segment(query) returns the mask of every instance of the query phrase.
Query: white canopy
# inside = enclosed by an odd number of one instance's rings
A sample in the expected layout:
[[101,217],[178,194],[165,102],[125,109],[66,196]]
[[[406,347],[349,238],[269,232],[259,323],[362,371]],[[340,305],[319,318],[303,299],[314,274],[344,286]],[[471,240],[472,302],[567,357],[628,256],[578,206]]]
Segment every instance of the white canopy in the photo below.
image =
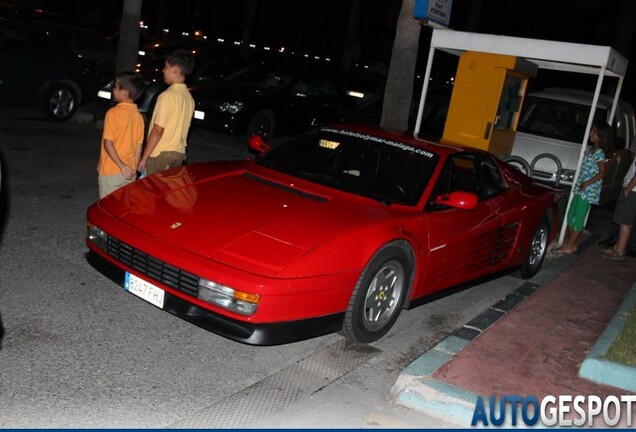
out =
[[[618,81],[609,120],[613,121],[628,63],[627,59],[610,47],[504,36],[463,32],[437,28],[433,31],[415,129],[416,135],[420,130],[422,118],[434,55],[437,49],[460,56],[464,51],[471,51],[513,56],[519,57],[537,65],[538,69],[544,69],[598,75],[595,91],[577,165],[576,175],[573,184],[576,183],[586,145],[604,78],[608,76],[617,77]],[[563,223],[559,241],[563,241],[566,227]],[[568,210],[572,199],[571,192],[568,202]]]

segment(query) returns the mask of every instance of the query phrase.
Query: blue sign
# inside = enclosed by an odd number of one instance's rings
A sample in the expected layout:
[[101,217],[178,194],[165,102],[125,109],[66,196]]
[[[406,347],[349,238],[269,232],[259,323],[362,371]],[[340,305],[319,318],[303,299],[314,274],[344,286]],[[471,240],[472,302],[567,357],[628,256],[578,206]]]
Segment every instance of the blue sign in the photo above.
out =
[[448,27],[450,19],[452,4],[452,0],[415,0],[414,15],[416,19],[433,23],[439,26]]

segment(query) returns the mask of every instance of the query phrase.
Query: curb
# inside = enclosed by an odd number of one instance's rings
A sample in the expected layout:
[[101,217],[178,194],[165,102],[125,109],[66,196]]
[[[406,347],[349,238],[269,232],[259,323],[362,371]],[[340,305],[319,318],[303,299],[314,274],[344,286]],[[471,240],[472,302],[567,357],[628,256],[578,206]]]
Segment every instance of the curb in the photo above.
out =
[[[480,395],[434,379],[432,375],[495,321],[534,292],[539,286],[550,280],[560,271],[572,263],[578,257],[563,255],[549,263],[542,270],[516,290],[426,352],[410,364],[398,377],[391,391],[396,398],[396,403],[439,419],[456,423],[460,427],[465,427],[471,423],[477,399]],[[605,354],[622,329],[627,316],[636,304],[636,282],[619,309],[586,357],[579,371],[579,376],[597,383],[636,392],[636,368],[603,360]],[[588,237],[579,250],[584,249],[596,240]]]
[[459,428],[471,424],[476,403],[479,395],[432,378],[433,374],[493,323],[536,291],[538,287],[550,280],[560,271],[575,260],[576,256],[562,256],[549,263],[535,275],[510,294],[450,335],[412,362],[398,377],[391,391],[399,404],[442,420],[456,423]]
[[579,370],[579,377],[584,378],[597,383],[611,386],[633,392],[636,392],[636,368],[613,362],[604,359],[607,352],[622,330],[627,319],[630,313],[636,305],[636,282],[631,288],[621,306],[597,341],[589,352],[582,364]]

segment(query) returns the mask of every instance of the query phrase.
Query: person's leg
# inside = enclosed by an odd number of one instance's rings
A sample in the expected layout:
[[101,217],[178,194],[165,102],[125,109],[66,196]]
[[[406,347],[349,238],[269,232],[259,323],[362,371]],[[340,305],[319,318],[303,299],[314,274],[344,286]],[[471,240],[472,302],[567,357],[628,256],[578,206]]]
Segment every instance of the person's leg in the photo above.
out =
[[584,224],[590,209],[590,204],[578,195],[574,195],[570,207],[568,214],[568,231],[569,235],[567,241],[561,246],[553,250],[554,253],[561,254],[574,254],[577,250],[577,243],[584,228]]
[[185,160],[185,154],[176,152],[166,151],[168,152],[162,152],[155,157],[150,157],[148,158],[144,167],[147,175],[150,175],[164,170],[182,165]]
[[619,230],[619,234],[614,253],[611,258],[615,258],[619,260],[624,257],[626,250],[628,241],[631,234],[632,226],[630,225],[621,224]]
[[625,255],[632,231],[633,224],[636,213],[636,192],[630,192],[626,197],[622,192],[618,197],[613,218],[613,222],[620,225],[618,239],[616,244],[612,253],[603,255],[606,258],[617,260],[623,260]]
[[582,233],[582,230],[580,231],[573,229],[570,234],[570,236],[568,240],[565,244],[560,250],[561,253],[568,254],[574,254],[577,250],[577,243]]
[[[619,228],[619,224],[614,223],[613,222],[607,238],[597,243],[601,246],[609,248],[613,247],[616,243],[618,236]],[[636,245],[636,239],[635,241],[635,247]]]
[[119,188],[124,186],[132,182],[132,181],[124,178],[123,174],[118,174],[108,176],[98,175],[98,181],[99,195],[100,199]]
[[169,168],[179,167],[184,164],[186,156],[184,153],[169,151],[171,152],[163,152],[165,162]]
[[628,241],[627,249],[626,253],[630,256],[632,257],[636,257],[636,229],[634,229],[634,224],[632,224],[632,230],[629,242]]
[[611,228],[609,236],[612,241],[616,242],[618,238],[619,230],[619,224],[617,224],[613,223]]

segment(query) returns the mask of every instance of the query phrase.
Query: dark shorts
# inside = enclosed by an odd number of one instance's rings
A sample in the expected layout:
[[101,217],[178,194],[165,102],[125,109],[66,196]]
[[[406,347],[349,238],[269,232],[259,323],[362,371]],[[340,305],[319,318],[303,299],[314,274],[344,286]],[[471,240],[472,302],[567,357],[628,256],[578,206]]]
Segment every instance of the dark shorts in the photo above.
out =
[[615,210],[613,218],[613,222],[618,224],[627,225],[633,225],[636,212],[636,192],[631,191],[626,198],[622,190],[619,195],[616,203]]
[[165,170],[169,168],[177,167],[182,165],[185,160],[186,155],[183,153],[169,151],[166,152],[161,152],[158,156],[154,157],[149,157],[144,165],[146,175],[148,175]]

